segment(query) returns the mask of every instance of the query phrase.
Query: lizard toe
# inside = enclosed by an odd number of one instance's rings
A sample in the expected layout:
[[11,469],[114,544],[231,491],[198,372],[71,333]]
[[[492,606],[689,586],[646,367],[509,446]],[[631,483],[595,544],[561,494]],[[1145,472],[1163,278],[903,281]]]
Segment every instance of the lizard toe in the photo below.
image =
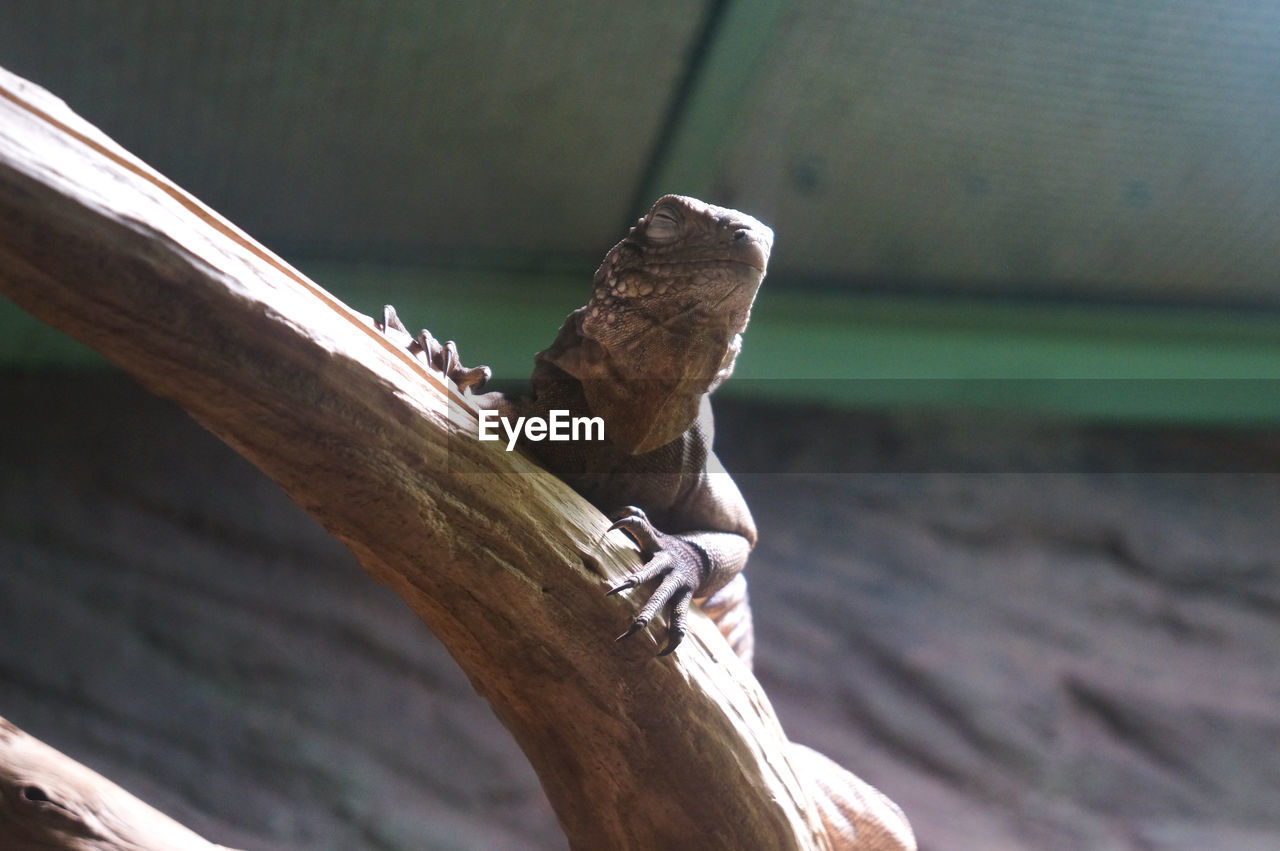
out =
[[639,546],[646,557],[663,549],[660,539],[661,534],[653,526],[643,511],[633,506],[625,510],[631,512],[619,517],[614,521],[607,531],[621,530]]
[[667,644],[658,655],[663,656],[671,654],[681,643],[687,631],[687,621],[690,602],[692,598],[692,591],[684,590],[672,605]]

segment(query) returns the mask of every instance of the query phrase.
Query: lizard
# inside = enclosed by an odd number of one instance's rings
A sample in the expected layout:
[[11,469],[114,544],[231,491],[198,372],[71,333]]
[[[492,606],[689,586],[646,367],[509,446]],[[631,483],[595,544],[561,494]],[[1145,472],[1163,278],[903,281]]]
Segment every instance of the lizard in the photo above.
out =
[[[641,547],[646,564],[608,591],[612,595],[660,578],[660,584],[619,640],[641,632],[663,609],[669,612],[667,643],[660,655],[672,653],[686,633],[689,603],[697,598],[744,660],[751,661],[753,641],[743,568],[758,536],[747,503],[712,451],[714,428],[708,395],[731,374],[772,247],[773,231],[749,215],[671,194],[660,199],[608,253],[595,274],[589,303],[569,314],[551,346],[535,355],[530,395],[513,398],[495,392],[472,396],[478,407],[496,410],[502,418],[546,416],[554,409],[603,418],[605,440],[582,442],[521,441],[521,447],[608,516]],[[482,388],[492,375],[488,367],[463,367],[453,341],[441,344],[424,329],[413,345],[464,392]],[[382,325],[408,334],[391,305],[384,307]]]
[[[619,641],[643,631],[662,611],[667,613],[667,641],[659,656],[674,652],[686,633],[690,603],[696,600],[749,668],[755,645],[744,569],[758,533],[745,499],[713,452],[714,426],[709,395],[731,375],[773,245],[773,230],[749,215],[681,195],[662,196],[607,254],[595,273],[589,302],[568,315],[551,345],[535,355],[529,394],[517,397],[492,392],[471,395],[478,408],[496,410],[502,418],[547,417],[553,409],[602,418],[605,439],[586,441],[520,441],[524,450],[607,515],[641,550],[643,565],[607,590],[610,595],[658,582]],[[792,754],[805,773],[834,847],[885,851],[916,847],[902,811],[879,791],[815,751],[792,742]],[[489,367],[464,367],[454,341],[441,343],[423,329],[410,346],[465,393],[482,389],[492,375]],[[386,305],[379,327],[409,334],[392,306]]]

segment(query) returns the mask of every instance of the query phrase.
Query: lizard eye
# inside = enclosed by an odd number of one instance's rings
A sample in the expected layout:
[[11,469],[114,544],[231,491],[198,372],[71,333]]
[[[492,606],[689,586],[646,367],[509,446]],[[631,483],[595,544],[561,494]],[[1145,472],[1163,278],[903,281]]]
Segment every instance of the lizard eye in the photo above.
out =
[[678,235],[679,223],[674,213],[665,207],[657,210],[652,214],[645,232],[652,239],[659,241],[664,241],[672,239]]

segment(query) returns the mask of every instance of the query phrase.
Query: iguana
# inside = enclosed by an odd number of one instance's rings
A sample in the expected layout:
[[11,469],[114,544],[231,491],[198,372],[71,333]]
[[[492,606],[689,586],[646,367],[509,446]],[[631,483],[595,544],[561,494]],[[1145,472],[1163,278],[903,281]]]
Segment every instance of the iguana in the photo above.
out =
[[[496,410],[503,419],[546,417],[556,410],[603,419],[605,439],[573,442],[521,441],[523,449],[605,513],[640,546],[645,564],[607,592],[613,594],[657,581],[656,587],[619,640],[643,630],[660,611],[668,610],[668,637],[662,656],[673,651],[684,637],[690,601],[698,601],[746,664],[751,665],[754,637],[743,569],[757,532],[744,498],[713,452],[713,420],[708,396],[731,374],[772,247],[773,231],[751,216],[682,196],[664,195],[607,254],[595,274],[588,304],[570,313],[550,347],[535,355],[529,395],[514,397],[492,392],[473,397],[478,408]],[[876,851],[915,847],[902,812],[879,792],[815,751],[793,744],[793,756],[813,777],[815,796],[836,847]],[[488,367],[463,367],[454,342],[440,343],[424,329],[412,345],[464,392],[482,388],[492,375]],[[381,327],[408,333],[392,306],[385,306]]]
[[[502,418],[547,417],[552,409],[603,418],[605,440],[581,442],[522,441],[521,447],[612,519],[641,546],[648,563],[608,593],[618,593],[662,576],[660,584],[621,639],[641,631],[664,607],[670,610],[666,655],[684,638],[689,600],[701,599],[743,658],[750,662],[752,641],[743,567],[757,532],[745,500],[712,451],[713,427],[708,394],[731,374],[755,296],[764,276],[773,238],[772,231],[752,217],[681,196],[665,196],[607,255],[595,274],[590,302],[567,317],[551,347],[535,355],[530,394],[516,399],[492,392],[474,397],[477,406],[497,410]],[[488,367],[464,368],[452,342],[441,345],[425,330],[416,337],[416,347],[464,391],[482,385],[491,377]],[[384,325],[404,330],[393,307],[384,307]]]

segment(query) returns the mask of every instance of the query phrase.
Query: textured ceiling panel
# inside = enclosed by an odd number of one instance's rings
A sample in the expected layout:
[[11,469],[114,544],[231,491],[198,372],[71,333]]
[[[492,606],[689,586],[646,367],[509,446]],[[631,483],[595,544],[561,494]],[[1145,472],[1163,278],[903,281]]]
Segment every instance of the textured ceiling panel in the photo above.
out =
[[787,9],[745,101],[727,131],[712,185],[772,223],[779,234],[774,269],[873,287],[923,287],[961,292],[998,291],[1161,301],[1280,303],[1280,11],[1274,3],[1165,2],[994,2],[832,3],[798,0]]
[[652,153],[702,15],[701,6],[672,1],[640,4],[388,2],[138,2],[6,0],[0,8],[0,64],[50,89],[117,139],[273,247],[322,256],[428,258],[438,249],[593,250],[614,240]]
[[505,267],[561,251],[596,259],[654,191],[684,191],[745,208],[774,225],[777,235],[772,286],[811,279],[858,290],[992,293],[1165,303],[1280,305],[1280,8],[1275,3],[941,0],[906,3],[749,0],[596,4],[583,0],[547,3],[294,0],[272,3],[136,0],[7,0],[0,4],[0,64],[49,88],[136,152],[271,245],[296,259],[461,260]]

